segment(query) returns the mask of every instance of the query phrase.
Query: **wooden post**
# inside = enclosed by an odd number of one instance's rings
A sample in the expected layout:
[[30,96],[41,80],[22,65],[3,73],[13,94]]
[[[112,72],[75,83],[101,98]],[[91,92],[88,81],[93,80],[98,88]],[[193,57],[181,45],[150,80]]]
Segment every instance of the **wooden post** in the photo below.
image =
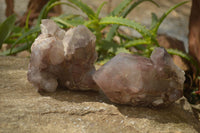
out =
[[198,62],[199,68],[200,66],[200,0],[192,0],[192,5],[189,23],[189,54],[195,58]]

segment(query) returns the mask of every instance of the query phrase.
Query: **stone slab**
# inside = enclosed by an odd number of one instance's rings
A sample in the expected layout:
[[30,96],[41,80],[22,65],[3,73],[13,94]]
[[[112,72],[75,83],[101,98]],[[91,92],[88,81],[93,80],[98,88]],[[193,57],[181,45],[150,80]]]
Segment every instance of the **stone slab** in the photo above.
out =
[[200,125],[199,121],[195,116],[199,116],[200,108],[198,107],[194,108],[183,98],[178,101],[174,104],[167,108],[161,109],[155,109],[140,107],[135,107],[123,105],[118,105],[111,103],[102,93],[87,91],[89,92],[75,91],[71,91],[64,89],[59,89],[54,93],[38,93],[35,87],[28,82],[26,78],[28,63],[29,58],[9,57],[0,57],[0,133],[9,133],[13,132],[18,133],[60,133],[134,133],[198,133],[200,130]]

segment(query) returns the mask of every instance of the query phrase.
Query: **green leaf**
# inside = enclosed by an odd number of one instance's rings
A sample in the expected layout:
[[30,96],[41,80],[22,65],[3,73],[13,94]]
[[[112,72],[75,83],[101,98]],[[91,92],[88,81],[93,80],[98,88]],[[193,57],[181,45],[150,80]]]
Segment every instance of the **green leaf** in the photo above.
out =
[[121,52],[130,53],[129,50],[128,50],[121,45],[118,44],[112,41],[101,40],[100,44],[99,44],[96,46],[100,49],[98,50],[101,50],[107,53],[104,54],[108,54],[108,53],[113,55],[113,56]]
[[[119,16],[123,17],[124,18],[136,7],[141,3],[147,1],[148,1],[156,5],[157,6],[158,6],[157,3],[152,0],[139,0],[135,2],[128,7],[126,8],[125,9]],[[106,38],[106,40],[111,41],[114,36],[116,32],[116,30],[120,27],[117,25],[113,25],[110,29],[110,30],[107,35]]]
[[116,32],[116,35],[120,37],[120,38],[128,41],[132,41],[137,38],[132,36],[131,36],[119,33],[120,32]]
[[12,29],[13,29],[16,18],[16,16],[14,15],[12,15],[8,17],[0,26],[0,50],[2,46],[2,45],[4,42],[9,36],[12,31]]
[[116,43],[112,41],[102,40],[98,43],[100,44],[97,44],[97,47],[102,50],[112,52],[110,53],[115,53],[115,51],[116,51],[118,47],[121,47]]
[[170,13],[175,9],[180,6],[186,3],[188,3],[188,1],[183,1],[185,2],[182,2],[172,7],[166,12],[164,13],[158,21],[156,25],[152,28],[152,32],[155,36],[157,32],[159,27],[164,20],[168,15]]
[[28,28],[29,24],[29,19],[31,12],[31,11],[30,9],[26,18],[25,29],[28,29],[29,27]]
[[155,13],[151,13],[152,17],[152,20],[150,29],[153,29],[156,25],[158,21],[157,15]]
[[141,24],[138,23],[124,18],[114,17],[104,17],[106,18],[102,18],[100,22],[100,24],[114,24],[126,26],[134,29],[140,33],[144,38],[147,37],[145,38],[150,38],[152,35],[151,34],[146,27],[141,25]]
[[107,41],[111,41],[113,38],[116,32],[119,27],[120,26],[115,24],[113,25],[112,26],[107,34],[106,39]]
[[123,1],[111,12],[109,16],[120,16],[120,15],[124,9],[128,7],[129,5],[133,0],[125,0]]
[[26,45],[22,45],[22,46],[17,47],[13,49],[12,49],[12,53],[11,50],[11,49],[9,49],[5,51],[0,53],[0,55],[10,55],[15,54],[28,49],[30,46]]
[[42,19],[47,18],[46,10],[50,5],[56,1],[58,0],[51,0],[46,4],[44,5],[38,17],[36,26],[39,26],[40,24]]
[[196,78],[200,73],[200,69],[198,65],[198,63],[194,58],[189,55],[188,54],[176,49],[167,49],[167,51],[168,53],[173,55],[177,55],[187,60],[192,63],[195,67],[197,71],[196,74]]
[[86,27],[91,27],[95,24],[96,24],[98,20],[87,20],[89,21],[85,21],[84,24]]
[[55,21],[60,27],[61,25],[61,28],[67,28],[76,26],[81,25],[83,25],[85,21],[83,18],[78,15],[63,15],[56,17],[52,17],[51,19]]
[[80,0],[67,0],[72,3],[78,7],[87,15],[90,20],[91,18],[91,20],[96,18],[95,13],[90,7],[85,4]]
[[118,49],[117,47],[117,50],[115,54],[118,55],[116,54],[123,53],[131,53],[129,50],[123,47],[119,47]]
[[152,0],[139,0],[137,1],[132,4],[127,8],[124,10],[120,16],[125,17],[136,7],[143,2],[148,1],[146,2],[151,2],[152,3],[158,7],[160,6],[155,2]]
[[54,19],[54,21],[63,25],[66,27],[74,27],[79,25],[83,25],[84,24],[84,20],[80,19],[72,20],[67,20],[63,21],[60,19],[61,20],[57,19]]
[[103,6],[108,2],[103,2],[98,8],[96,14],[96,18],[98,18],[101,10],[102,10]]
[[59,18],[51,18],[57,23],[59,23],[67,27],[73,27],[74,26],[73,23],[72,23],[69,21],[65,21]]
[[75,9],[78,9],[76,7],[71,4],[70,4],[66,2],[63,2],[57,1],[51,4],[52,5],[47,6],[47,8],[45,12],[44,16],[47,16],[48,12],[55,6],[58,5],[62,5],[60,4],[65,5],[66,5],[71,7]]
[[18,38],[12,46],[11,50],[10,51],[11,54],[13,49],[22,39],[26,39],[29,35],[36,33],[39,33],[40,32],[40,28],[41,27],[37,26],[35,27],[32,29],[31,29],[23,34],[22,36]]
[[137,39],[139,40],[129,41],[129,42],[125,44],[125,48],[128,48],[140,45],[149,44],[150,44],[152,43],[148,41],[143,39]]
[[74,14],[62,14],[62,15],[54,17],[51,18],[59,18],[63,20],[70,20],[80,18],[80,15]]
[[198,66],[197,64],[198,64],[196,60],[195,60],[189,55],[188,54],[176,49],[167,49],[167,51],[168,53],[173,55],[177,55],[191,62],[193,65]]

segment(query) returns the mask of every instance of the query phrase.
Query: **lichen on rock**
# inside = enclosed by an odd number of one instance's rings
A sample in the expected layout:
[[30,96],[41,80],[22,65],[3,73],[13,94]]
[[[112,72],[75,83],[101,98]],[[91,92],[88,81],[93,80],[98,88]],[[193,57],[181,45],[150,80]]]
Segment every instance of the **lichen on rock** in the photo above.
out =
[[172,59],[170,55],[166,51],[164,48],[155,48],[150,58],[151,59],[139,56],[123,53],[117,55],[108,62],[93,74],[93,78],[106,95],[112,102],[122,104],[126,104],[146,106],[157,106],[168,105],[173,102],[182,97],[183,86],[185,78],[184,76],[184,72],[174,64]]
[[58,85],[73,90],[97,90],[97,85],[93,80],[91,75],[95,70],[94,63],[97,57],[97,54],[95,50],[95,42],[96,38],[90,30],[84,26],[79,26],[70,29],[66,32],[58,27],[52,20],[44,19],[46,20],[42,20],[41,29],[41,33],[38,37],[34,42],[31,48],[32,53],[31,54],[29,67],[28,74],[28,80],[36,86],[39,90],[43,90],[49,92],[55,91]]

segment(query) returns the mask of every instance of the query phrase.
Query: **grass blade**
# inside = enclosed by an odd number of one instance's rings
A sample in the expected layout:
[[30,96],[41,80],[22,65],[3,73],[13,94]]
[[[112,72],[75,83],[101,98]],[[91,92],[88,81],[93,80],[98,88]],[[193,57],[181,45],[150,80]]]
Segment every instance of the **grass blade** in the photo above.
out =
[[127,8],[126,8],[124,12],[122,12],[121,16],[124,17],[125,17],[136,7],[143,2],[148,1],[146,2],[151,2],[152,3],[158,7],[160,6],[155,2],[152,0],[138,0],[138,1],[133,3],[132,5]]
[[125,48],[128,48],[140,45],[149,44],[151,43],[149,42],[148,41],[143,39],[138,39],[140,40],[129,41],[129,42],[125,44]]
[[96,14],[96,18],[98,18],[101,10],[102,10],[103,6],[108,2],[103,2],[98,8]]
[[84,24],[84,20],[81,19],[77,20],[79,19],[73,20],[74,19],[70,20],[64,20],[58,17],[53,17],[55,18],[52,18],[55,22],[60,24],[64,26],[65,27],[72,27]]
[[167,51],[168,53],[173,55],[177,55],[187,60],[192,63],[195,67],[197,71],[196,74],[196,76],[198,76],[200,71],[200,69],[198,65],[198,63],[194,58],[189,55],[188,54],[176,49],[167,49]]
[[125,0],[121,2],[110,14],[110,16],[120,16],[120,15],[123,11],[123,10],[129,6],[129,4],[134,0]]
[[25,29],[28,29],[29,27],[29,19],[31,12],[31,11],[30,9],[26,18]]
[[70,4],[66,2],[63,2],[57,1],[51,4],[52,5],[47,6],[47,8],[45,12],[45,15],[43,16],[47,16],[48,13],[54,6],[62,4],[65,5],[69,6],[75,9],[78,9],[76,7],[71,4]]
[[5,51],[0,53],[0,56],[5,55],[3,56],[7,55],[6,56],[18,53],[19,52],[26,50],[30,47],[29,46],[25,44],[25,45],[20,46],[13,49],[12,48],[12,52],[11,53],[11,49],[9,49]]
[[[120,16],[124,18],[136,7],[143,2],[148,1],[156,5],[157,7],[158,5],[158,4],[152,0],[137,0],[139,1],[135,2],[125,9],[120,15]],[[111,41],[114,36],[116,32],[116,30],[120,27],[117,25],[113,25],[109,31],[106,37],[106,40],[110,41],[110,39]]]
[[72,3],[81,9],[88,17],[88,18],[92,20],[93,19],[96,17],[95,14],[95,12],[88,6],[81,1],[79,0],[67,0]]
[[156,25],[152,28],[152,31],[154,35],[157,33],[159,27],[164,20],[168,15],[169,14],[175,9],[180,6],[186,3],[188,3],[188,1],[183,1],[185,2],[182,2],[172,7],[166,12],[164,13],[158,21]]
[[141,25],[141,24],[138,23],[124,18],[114,17],[104,17],[106,18],[102,18],[102,21],[101,19],[100,24],[114,24],[126,26],[134,29],[139,32],[142,36],[148,38],[152,36],[151,34],[146,27]]
[[50,0],[42,9],[38,17],[36,26],[39,26],[41,22],[41,20],[47,17],[46,15],[45,17],[46,11],[46,10],[50,5],[56,1],[58,0]]
[[152,21],[151,24],[150,29],[153,29],[156,25],[158,21],[157,15],[155,13],[151,13],[152,17]]
[[106,39],[107,41],[111,41],[113,37],[114,37],[116,32],[119,27],[120,26],[115,24],[113,25],[112,26],[107,34]]
[[167,51],[168,53],[173,55],[177,55],[187,60],[192,62],[193,66],[194,65],[198,63],[195,63],[195,61],[192,57],[185,53],[179,50],[175,49],[167,49]]
[[0,50],[1,48],[3,43],[9,36],[12,31],[12,29],[13,29],[16,18],[16,16],[14,15],[12,15],[8,17],[0,26]]
[[11,50],[10,48],[10,53],[12,53],[13,48],[23,39],[27,39],[25,38],[32,34],[40,32],[40,28],[41,27],[37,26],[32,29],[26,32],[20,37],[18,38],[12,46]]

